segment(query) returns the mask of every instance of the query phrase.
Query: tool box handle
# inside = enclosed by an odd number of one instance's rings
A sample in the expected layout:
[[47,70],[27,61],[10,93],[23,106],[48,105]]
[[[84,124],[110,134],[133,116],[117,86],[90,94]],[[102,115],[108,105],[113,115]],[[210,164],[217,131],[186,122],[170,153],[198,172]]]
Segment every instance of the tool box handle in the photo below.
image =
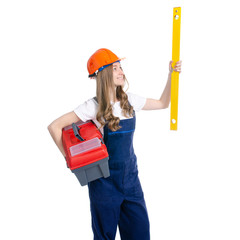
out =
[[72,123],[72,127],[74,132],[75,137],[79,139],[80,141],[84,141],[84,139],[80,136],[79,131],[80,130],[78,126],[74,123]]

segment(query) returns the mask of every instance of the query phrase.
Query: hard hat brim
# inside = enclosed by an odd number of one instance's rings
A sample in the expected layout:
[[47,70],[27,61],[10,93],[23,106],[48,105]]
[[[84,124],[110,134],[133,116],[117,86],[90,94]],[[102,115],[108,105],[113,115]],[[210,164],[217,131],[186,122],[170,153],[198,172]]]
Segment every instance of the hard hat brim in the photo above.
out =
[[101,67],[95,72],[93,74],[89,74],[88,78],[89,77],[90,78],[91,77],[95,77],[96,76],[98,72],[102,71],[102,70],[116,62],[119,62],[126,59],[126,57],[122,57],[124,58],[119,58],[118,60],[113,62],[113,63],[108,64]]

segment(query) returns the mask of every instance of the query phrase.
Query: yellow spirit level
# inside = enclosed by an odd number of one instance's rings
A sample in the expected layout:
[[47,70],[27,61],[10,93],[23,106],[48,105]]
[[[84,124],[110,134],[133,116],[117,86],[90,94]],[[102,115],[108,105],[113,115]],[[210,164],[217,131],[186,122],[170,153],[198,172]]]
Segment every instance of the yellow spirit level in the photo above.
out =
[[[176,63],[176,62],[180,60],[180,35],[181,15],[181,7],[177,7],[173,8],[173,30],[172,51],[172,62],[173,60],[172,67],[174,67]],[[170,126],[170,130],[177,130],[178,116],[178,98],[179,78],[179,73],[174,71],[173,70],[171,77],[171,114],[170,121],[171,119]]]

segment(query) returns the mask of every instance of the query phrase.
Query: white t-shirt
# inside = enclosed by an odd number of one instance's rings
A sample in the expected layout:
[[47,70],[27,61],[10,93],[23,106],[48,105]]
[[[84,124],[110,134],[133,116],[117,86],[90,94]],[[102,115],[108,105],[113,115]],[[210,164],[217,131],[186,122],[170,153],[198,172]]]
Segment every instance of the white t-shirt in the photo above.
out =
[[[75,107],[74,111],[79,118],[84,122],[88,120],[93,120],[97,126],[99,128],[101,124],[96,120],[96,116],[98,108],[98,103],[93,99],[95,98],[91,98],[80,105],[76,108]],[[139,96],[135,94],[127,92],[128,98],[129,101],[131,105],[136,112],[140,111],[144,106],[146,102],[146,98],[144,97]],[[122,110],[120,106],[120,102],[113,103],[112,101],[113,107],[113,115],[120,118],[120,120],[125,119],[127,118],[122,114]],[[103,129],[101,129],[102,134],[103,133]]]

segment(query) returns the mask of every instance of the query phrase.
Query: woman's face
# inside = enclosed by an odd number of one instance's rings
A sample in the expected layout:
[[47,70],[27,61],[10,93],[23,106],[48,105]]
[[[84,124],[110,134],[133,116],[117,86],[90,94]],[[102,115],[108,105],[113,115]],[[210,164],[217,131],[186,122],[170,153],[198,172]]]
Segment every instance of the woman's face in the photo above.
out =
[[113,64],[113,79],[115,86],[124,86],[125,82],[125,76],[122,69],[121,64],[118,62],[117,62]]

